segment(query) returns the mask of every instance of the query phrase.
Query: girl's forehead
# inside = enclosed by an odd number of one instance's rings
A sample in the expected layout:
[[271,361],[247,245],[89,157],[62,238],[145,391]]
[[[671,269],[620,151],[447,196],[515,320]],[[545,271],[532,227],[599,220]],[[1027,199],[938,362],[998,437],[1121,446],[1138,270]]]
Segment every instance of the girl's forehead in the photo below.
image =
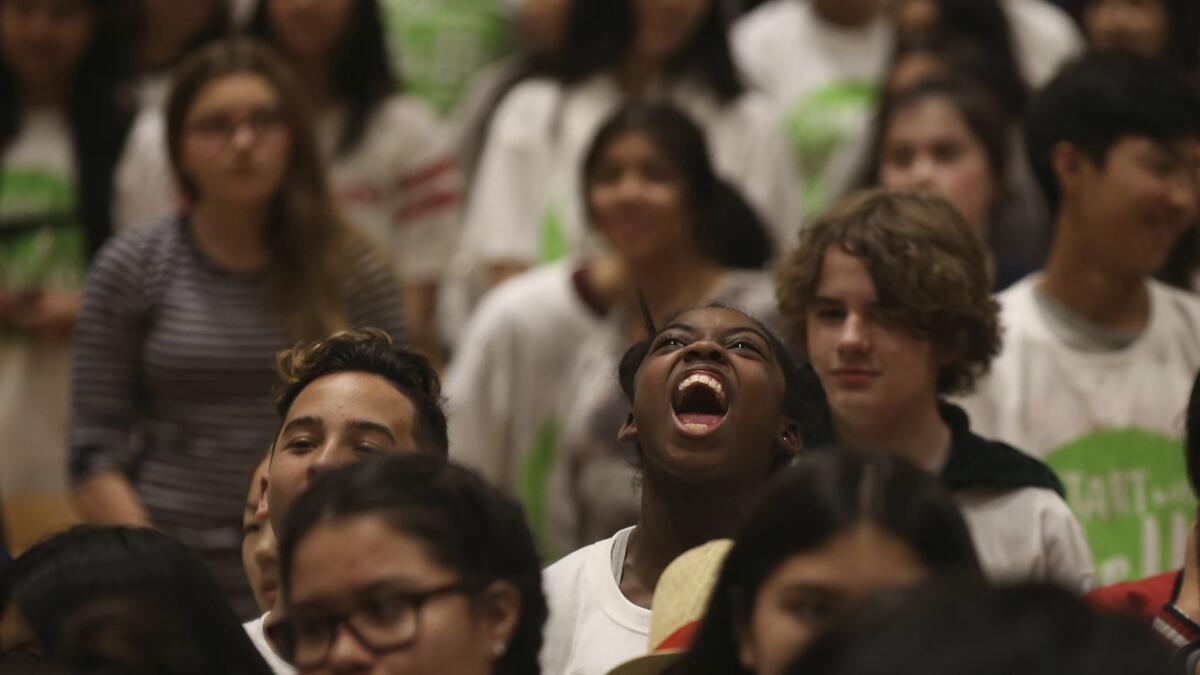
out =
[[731,308],[721,307],[705,307],[686,310],[676,315],[668,322],[666,326],[685,326],[697,329],[706,328],[726,328],[743,327],[761,330],[758,322],[739,311]]

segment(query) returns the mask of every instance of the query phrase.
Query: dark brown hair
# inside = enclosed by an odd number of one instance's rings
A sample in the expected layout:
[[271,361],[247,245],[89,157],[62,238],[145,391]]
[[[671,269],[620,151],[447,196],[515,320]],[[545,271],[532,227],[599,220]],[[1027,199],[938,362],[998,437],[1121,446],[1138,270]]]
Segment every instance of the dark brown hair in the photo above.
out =
[[937,394],[966,393],[986,370],[1000,348],[999,305],[991,296],[983,249],[957,211],[940,197],[916,193],[874,190],[852,195],[840,201],[800,233],[798,246],[784,256],[778,267],[777,278],[781,331],[797,354],[807,358],[807,311],[815,296],[826,251],[834,246],[861,260],[871,276],[884,319],[931,343],[944,364],[937,376]]

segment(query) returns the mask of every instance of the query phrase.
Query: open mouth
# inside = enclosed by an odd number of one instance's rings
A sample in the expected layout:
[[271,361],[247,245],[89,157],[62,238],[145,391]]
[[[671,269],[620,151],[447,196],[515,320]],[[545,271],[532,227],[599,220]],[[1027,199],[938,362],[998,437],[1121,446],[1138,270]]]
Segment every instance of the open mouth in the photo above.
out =
[[720,377],[713,373],[698,370],[681,379],[673,394],[672,405],[675,417],[681,429],[688,434],[702,435],[713,432],[726,418],[729,408],[725,385]]

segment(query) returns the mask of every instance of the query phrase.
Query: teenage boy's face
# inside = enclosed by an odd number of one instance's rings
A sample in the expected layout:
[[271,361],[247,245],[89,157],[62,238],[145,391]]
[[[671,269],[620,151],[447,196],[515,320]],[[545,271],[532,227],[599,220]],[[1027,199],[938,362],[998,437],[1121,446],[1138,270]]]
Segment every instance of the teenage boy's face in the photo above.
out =
[[652,471],[690,482],[705,482],[766,474],[780,447],[793,452],[798,449],[798,435],[791,420],[783,412],[785,381],[769,341],[755,322],[739,312],[723,308],[703,308],[682,313],[656,336],[650,351],[637,374],[632,417],[620,430],[619,439],[640,442],[647,472]]
[[938,365],[931,343],[913,336],[907,330],[888,321],[883,313],[872,277],[862,260],[837,247],[830,247],[825,253],[815,297],[807,310],[807,344],[810,360],[822,384],[835,419],[846,425],[872,427],[893,416],[906,413],[935,400]]
[[374,456],[418,451],[413,435],[415,409],[410,400],[383,377],[359,372],[341,372],[320,377],[303,389],[291,405],[276,441],[268,471],[267,506],[275,532],[282,532],[284,517],[296,499],[319,473],[364,460]]
[[1087,254],[1106,268],[1134,275],[1150,275],[1161,268],[1176,241],[1195,221],[1198,210],[1197,199],[1200,188],[1200,140],[1192,139],[1161,143],[1144,137],[1126,137],[1113,145],[1103,163],[1097,164],[1082,155],[1069,185],[1064,184],[1064,195],[1078,210],[1080,227],[1086,230]]

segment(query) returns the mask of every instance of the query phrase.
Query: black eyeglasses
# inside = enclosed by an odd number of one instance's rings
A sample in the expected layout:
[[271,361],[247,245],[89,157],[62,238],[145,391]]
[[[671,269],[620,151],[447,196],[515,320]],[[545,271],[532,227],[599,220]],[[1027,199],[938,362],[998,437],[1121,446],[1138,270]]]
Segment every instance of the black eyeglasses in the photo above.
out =
[[325,664],[340,626],[344,624],[352,636],[365,648],[377,655],[404,649],[415,643],[419,639],[421,628],[421,610],[430,600],[443,595],[473,592],[477,587],[472,584],[458,583],[417,592],[408,591],[387,593],[362,601],[349,612],[338,614],[306,614],[301,612],[265,629],[266,633],[285,659],[301,670],[316,668]]

